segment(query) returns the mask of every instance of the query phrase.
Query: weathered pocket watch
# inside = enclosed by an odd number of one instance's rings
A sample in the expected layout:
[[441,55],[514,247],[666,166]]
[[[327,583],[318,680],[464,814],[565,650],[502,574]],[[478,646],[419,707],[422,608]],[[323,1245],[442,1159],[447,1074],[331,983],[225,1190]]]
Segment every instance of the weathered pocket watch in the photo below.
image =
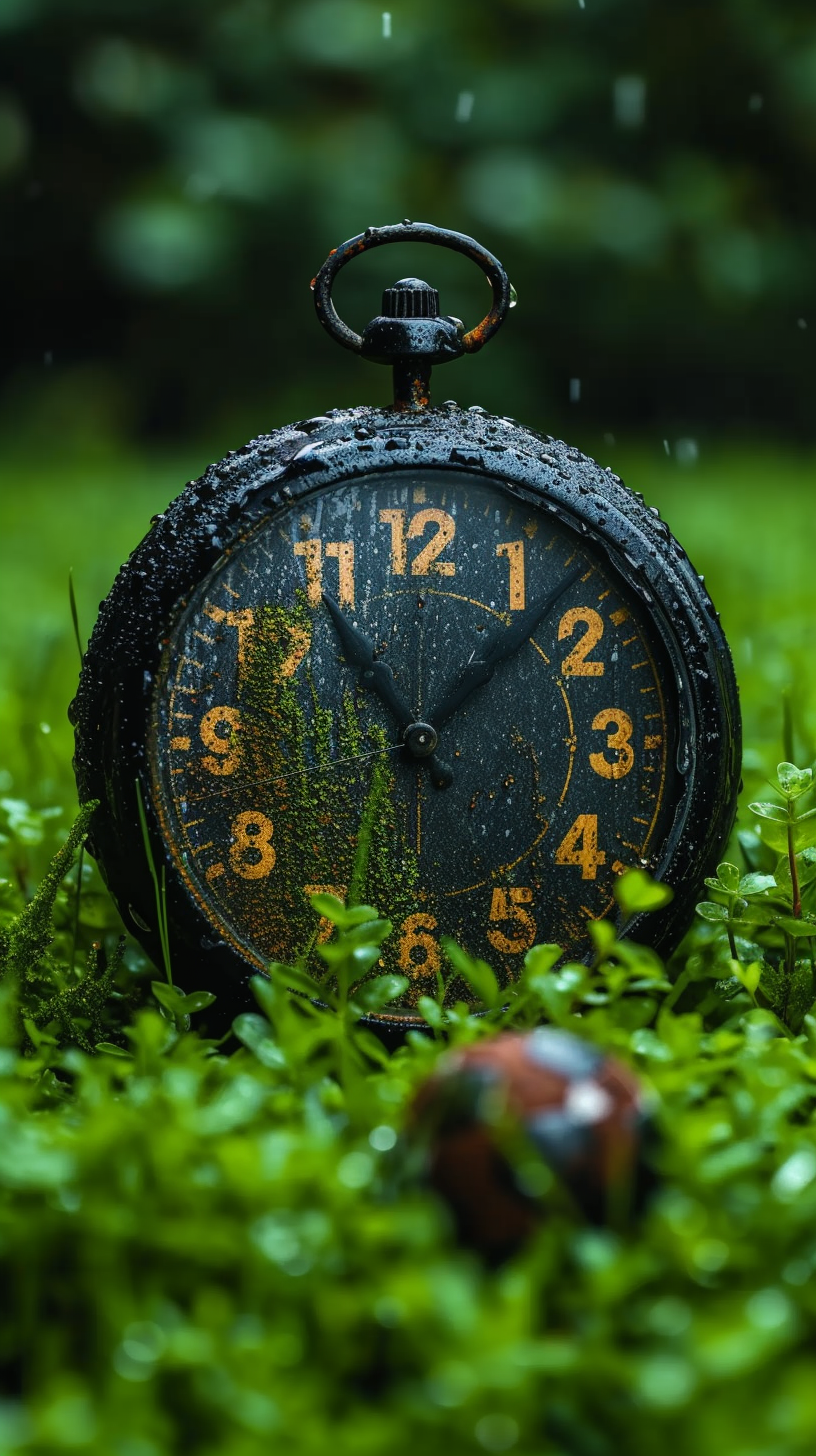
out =
[[[117,577],[89,644],[75,704],[77,782],[82,799],[99,798],[90,843],[128,927],[157,962],[161,957],[156,896],[140,824],[143,803],[156,866],[164,868],[168,930],[179,978],[215,991],[223,1013],[253,1004],[247,981],[269,963],[313,954],[318,928],[308,897],[320,889],[365,900],[394,922],[380,965],[408,976],[408,991],[380,1020],[411,1023],[419,995],[436,988],[444,934],[494,965],[504,985],[516,977],[531,944],[555,941],[574,957],[588,953],[587,920],[614,914],[613,884],[627,866],[644,866],[675,889],[673,904],[627,931],[670,947],[688,924],[702,877],[716,861],[733,823],[741,754],[738,703],[729,650],[705,587],[665,524],[613,474],[576,450],[481,409],[429,404],[430,368],[481,348],[503,322],[514,295],[503,267],[474,240],[430,225],[406,223],[367,231],[333,251],[312,284],[319,320],[339,344],[394,370],[394,406],[333,410],[261,437],[207,470],[160,516]],[[492,287],[492,308],[474,329],[440,313],[437,291],[414,277],[385,290],[381,312],[359,336],[337,317],[330,291],[340,269],[368,249],[406,240],[450,247],[477,262]],[[453,977],[449,999],[473,1000],[467,986]]]

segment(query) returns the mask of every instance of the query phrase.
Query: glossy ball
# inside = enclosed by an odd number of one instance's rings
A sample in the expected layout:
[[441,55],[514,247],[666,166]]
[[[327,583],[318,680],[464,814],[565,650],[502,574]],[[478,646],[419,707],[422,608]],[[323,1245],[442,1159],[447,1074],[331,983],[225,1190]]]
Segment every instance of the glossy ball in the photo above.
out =
[[585,1217],[595,1223],[618,1222],[640,1206],[653,1179],[643,1153],[649,1125],[642,1091],[633,1073],[623,1064],[576,1036],[545,1026],[529,1033],[507,1033],[449,1053],[419,1091],[414,1102],[414,1130],[428,1141],[428,1179],[450,1206],[461,1242],[476,1248],[495,1264],[510,1255],[532,1234],[545,1209],[544,1200],[530,1192],[528,1170],[533,1149],[567,1190]]

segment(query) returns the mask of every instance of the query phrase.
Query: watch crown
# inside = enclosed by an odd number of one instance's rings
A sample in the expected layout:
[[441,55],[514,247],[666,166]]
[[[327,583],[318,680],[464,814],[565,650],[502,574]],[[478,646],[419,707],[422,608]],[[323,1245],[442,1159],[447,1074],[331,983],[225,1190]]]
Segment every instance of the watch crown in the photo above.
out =
[[435,318],[439,316],[439,292],[422,280],[414,277],[409,277],[399,281],[391,287],[384,290],[382,298],[382,316],[393,318]]

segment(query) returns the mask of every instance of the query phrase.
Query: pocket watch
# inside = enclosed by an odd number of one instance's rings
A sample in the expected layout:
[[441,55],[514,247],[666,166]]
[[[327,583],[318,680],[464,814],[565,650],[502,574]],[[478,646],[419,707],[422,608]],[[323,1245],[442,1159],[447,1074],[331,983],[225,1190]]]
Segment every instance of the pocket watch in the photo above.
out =
[[[429,402],[430,368],[480,349],[500,327],[514,299],[505,269],[478,242],[456,232],[409,222],[368,230],[333,250],[312,284],[318,320],[339,344],[394,371],[394,406],[334,409],[264,435],[212,466],[161,514],[120,572],[99,614],[72,709],[80,798],[99,800],[89,841],[126,924],[156,962],[162,961],[155,881],[164,883],[167,933],[180,980],[190,971],[231,1013],[253,1004],[248,982],[268,964],[312,957],[331,926],[317,920],[309,897],[321,891],[373,905],[394,923],[379,968],[405,975],[408,989],[375,1020],[415,1024],[419,997],[437,987],[446,934],[494,966],[502,984],[512,983],[533,943],[556,942],[573,958],[589,954],[588,920],[615,915],[614,880],[630,866],[642,866],[674,888],[674,901],[657,915],[632,918],[625,931],[665,949],[674,945],[690,920],[701,880],[717,861],[732,826],[739,778],[740,720],[730,651],[703,582],[655,509],[579,450],[480,408]],[[413,276],[385,289],[381,311],[359,336],[336,313],[331,290],[340,269],[369,249],[408,241],[455,249],[480,266],[493,290],[491,311],[474,328],[441,313],[437,290]],[[471,990],[454,974],[447,996],[471,1002]]]

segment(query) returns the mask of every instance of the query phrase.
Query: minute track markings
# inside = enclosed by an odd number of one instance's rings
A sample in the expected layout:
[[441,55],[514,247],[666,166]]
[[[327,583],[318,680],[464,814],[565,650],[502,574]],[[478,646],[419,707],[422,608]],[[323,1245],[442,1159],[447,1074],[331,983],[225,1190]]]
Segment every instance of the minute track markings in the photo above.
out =
[[[456,560],[463,583],[481,586],[484,581],[486,601],[480,601],[478,590],[449,592],[447,583],[411,582],[404,591],[394,590],[398,583],[380,580],[387,565],[388,551],[381,548],[370,561],[365,558],[368,522],[376,523],[378,506],[405,509],[405,493],[383,493],[373,497],[371,507],[363,500],[359,531],[349,526],[346,514],[324,511],[315,516],[313,531],[324,538],[354,536],[360,561],[358,609],[351,614],[375,643],[377,660],[405,659],[413,672],[413,655],[416,653],[416,632],[421,624],[426,638],[421,682],[401,673],[397,679],[406,700],[416,693],[419,702],[408,702],[411,709],[430,717],[429,704],[445,693],[448,653],[461,661],[467,658],[469,640],[474,644],[470,662],[487,658],[495,641],[505,643],[525,610],[507,611],[507,567],[503,561],[499,575],[486,570],[497,540],[500,544],[512,536],[525,545],[529,596],[534,600],[547,585],[546,576],[556,588],[567,592],[562,610],[577,601],[603,599],[608,604],[602,609],[606,638],[599,648],[606,647],[608,695],[593,693],[593,684],[558,680],[557,665],[548,660],[553,654],[546,651],[556,630],[525,622],[524,641],[528,641],[536,657],[523,660],[507,677],[507,687],[497,676],[495,696],[488,679],[483,700],[480,688],[473,687],[474,697],[461,700],[462,729],[457,726],[451,743],[450,760],[458,777],[460,763],[468,802],[478,784],[496,788],[496,802],[492,806],[484,796],[477,811],[477,837],[462,861],[461,872],[455,871],[451,876],[444,847],[452,841],[453,821],[449,810],[441,818],[432,809],[439,801],[427,782],[427,770],[405,774],[399,769],[389,780],[401,816],[407,806],[406,793],[415,797],[418,777],[421,800],[412,825],[407,821],[398,829],[399,836],[409,835],[404,846],[423,861],[422,878],[414,891],[414,904],[438,917],[439,928],[433,935],[446,932],[460,935],[473,951],[491,957],[491,948],[480,949],[481,924],[490,907],[481,903],[486,892],[489,903],[491,888],[519,875],[516,866],[530,864],[527,876],[535,895],[538,934],[547,933],[548,912],[544,908],[545,885],[548,903],[553,906],[556,924],[561,924],[561,913],[556,906],[562,902],[569,906],[569,927],[563,932],[571,935],[572,918],[576,919],[576,933],[580,913],[571,887],[564,896],[555,883],[551,884],[552,871],[547,868],[553,856],[543,844],[549,845],[556,833],[561,841],[569,814],[570,821],[577,813],[596,809],[596,800],[582,800],[588,767],[582,764],[592,740],[587,737],[587,727],[600,704],[615,700],[625,706],[634,695],[634,684],[628,699],[612,692],[612,665],[608,662],[609,651],[617,649],[623,659],[615,670],[619,674],[635,665],[626,659],[636,657],[641,646],[636,632],[635,641],[624,647],[616,623],[612,621],[612,611],[631,615],[621,606],[617,587],[604,587],[603,569],[587,561],[587,547],[578,542],[574,551],[564,551],[565,532],[552,539],[553,551],[545,558],[547,521],[545,517],[535,523],[545,528],[533,536],[523,528],[528,524],[523,511],[510,513],[505,509],[495,523],[491,520],[479,551],[469,538],[461,498],[453,491],[447,498],[453,514],[457,517],[463,555]],[[200,826],[205,836],[220,846],[214,855],[212,849],[190,856],[190,865],[196,867],[193,876],[208,894],[201,863],[221,852],[223,873],[217,871],[210,894],[213,907],[217,899],[221,909],[216,913],[233,924],[238,939],[249,946],[265,946],[267,942],[257,938],[263,932],[266,896],[234,880],[225,853],[231,823],[237,810],[269,815],[279,836],[279,865],[284,869],[274,868],[275,887],[269,884],[269,896],[276,905],[293,874],[308,879],[308,866],[299,869],[300,856],[292,858],[293,838],[300,832],[298,789],[289,790],[286,784],[297,784],[299,781],[317,783],[319,787],[309,791],[309,800],[319,806],[324,795],[324,784],[332,797],[335,791],[330,786],[334,781],[350,787],[338,790],[341,795],[349,795],[349,803],[358,801],[371,781],[368,764],[391,764],[400,750],[397,731],[387,732],[380,747],[368,734],[376,729],[379,734],[388,723],[379,707],[368,729],[362,692],[352,692],[344,721],[338,705],[343,694],[343,668],[334,668],[336,649],[332,650],[325,629],[318,630],[320,607],[308,613],[311,622],[311,656],[305,660],[304,668],[288,680],[288,700],[279,698],[277,686],[268,701],[277,723],[280,712],[286,711],[291,718],[280,718],[282,735],[272,763],[265,745],[275,741],[262,725],[266,722],[260,648],[269,653],[267,673],[277,671],[276,664],[283,651],[288,649],[289,622],[300,622],[298,598],[293,596],[288,578],[275,571],[282,557],[291,551],[292,531],[281,533],[280,551],[276,540],[271,543],[271,550],[258,557],[257,566],[251,572],[246,569],[247,556],[226,569],[239,570],[242,590],[230,602],[231,609],[255,611],[256,622],[275,622],[271,629],[264,627],[262,637],[254,646],[250,636],[246,648],[254,655],[248,669],[255,677],[245,678],[239,686],[235,667],[235,634],[218,629],[217,642],[203,642],[193,635],[195,602],[191,602],[185,641],[189,661],[183,662],[175,654],[170,677],[175,677],[175,685],[190,689],[198,700],[192,724],[189,716],[183,726],[179,718],[176,732],[179,737],[191,737],[191,753],[186,773],[176,779],[171,793],[178,813],[181,801],[189,800],[189,808],[180,813],[194,813],[195,820],[187,819],[191,841],[196,832],[194,825],[201,816],[195,809],[203,804],[217,806]],[[204,755],[198,744],[198,720],[203,713],[224,704],[236,704],[245,715],[251,712],[244,741],[247,755],[239,769],[240,777],[232,776],[230,782],[204,783],[204,770],[196,761]],[[531,746],[540,750],[542,761],[541,787],[546,790],[547,806],[542,805],[537,828],[527,824],[529,791],[528,769],[522,779],[516,770],[516,785],[505,800],[492,773],[485,780],[478,756],[470,748],[479,748],[480,736],[488,731],[489,741],[496,744],[503,773],[507,771],[511,752],[507,723],[512,722],[526,730]],[[644,806],[644,826],[649,834],[646,816],[651,814],[652,803],[645,794],[644,772],[637,783],[634,773],[630,782],[631,793],[619,803],[611,800],[602,807],[599,798],[597,850],[607,855],[607,868],[597,867],[597,887],[588,895],[586,908],[594,917],[605,912],[614,872],[611,867],[621,835],[613,830],[622,810]],[[327,805],[301,842],[307,854],[320,855],[321,826],[330,824]],[[359,746],[367,752],[343,750],[328,759],[327,754],[347,741],[354,720]],[[632,742],[640,758],[644,752],[645,725],[642,711],[637,712],[638,722]],[[202,598],[206,589],[211,599],[224,601],[223,583],[210,579],[208,589],[202,584]],[[470,503],[473,531],[481,530],[481,502],[478,497]],[[327,882],[335,871],[335,862],[323,863],[312,874]],[[415,600],[417,587],[426,605],[426,613],[409,611],[411,599]],[[193,663],[204,661],[210,680],[207,690],[198,682],[203,670]],[[444,917],[433,905],[457,906],[454,916]],[[648,754],[655,771],[648,776],[656,783],[658,761],[652,752]],[[508,850],[496,864],[509,825]],[[519,712],[531,713],[528,725],[525,715],[511,712],[512,703],[518,700]],[[662,737],[661,724],[653,721],[652,737]],[[551,782],[554,754],[559,767],[556,782]],[[481,629],[471,636],[474,610]],[[219,682],[210,669],[215,665],[225,673]],[[439,495],[429,491],[425,499],[438,505]],[[341,883],[341,859],[336,862],[336,883]],[[381,900],[387,912],[395,913],[388,898]],[[335,833],[334,825],[325,831],[327,844]],[[593,597],[592,584],[595,581],[604,589]],[[521,814],[523,835],[513,829]],[[197,783],[203,792],[184,794]],[[564,580],[574,568],[577,579],[574,582]],[[347,801],[339,797],[330,812],[337,813],[337,806]],[[563,873],[580,877],[580,870],[566,869]],[[270,941],[266,955],[279,953]],[[576,712],[574,721],[566,731],[571,713]],[[542,816],[549,811],[546,831]],[[179,694],[176,701],[179,706],[186,700]],[[489,765],[493,765],[492,752],[487,754]],[[270,545],[268,537],[262,537],[264,546]],[[603,735],[598,735],[598,744],[605,743]],[[180,838],[179,848],[190,841]],[[314,738],[318,727],[323,737]],[[507,741],[507,751],[498,747]],[[580,629],[576,628],[571,647]],[[515,762],[515,748],[512,749],[512,761]],[[630,849],[630,862],[636,862]],[[635,845],[635,854],[643,848]],[[189,651],[190,643],[198,650]]]

